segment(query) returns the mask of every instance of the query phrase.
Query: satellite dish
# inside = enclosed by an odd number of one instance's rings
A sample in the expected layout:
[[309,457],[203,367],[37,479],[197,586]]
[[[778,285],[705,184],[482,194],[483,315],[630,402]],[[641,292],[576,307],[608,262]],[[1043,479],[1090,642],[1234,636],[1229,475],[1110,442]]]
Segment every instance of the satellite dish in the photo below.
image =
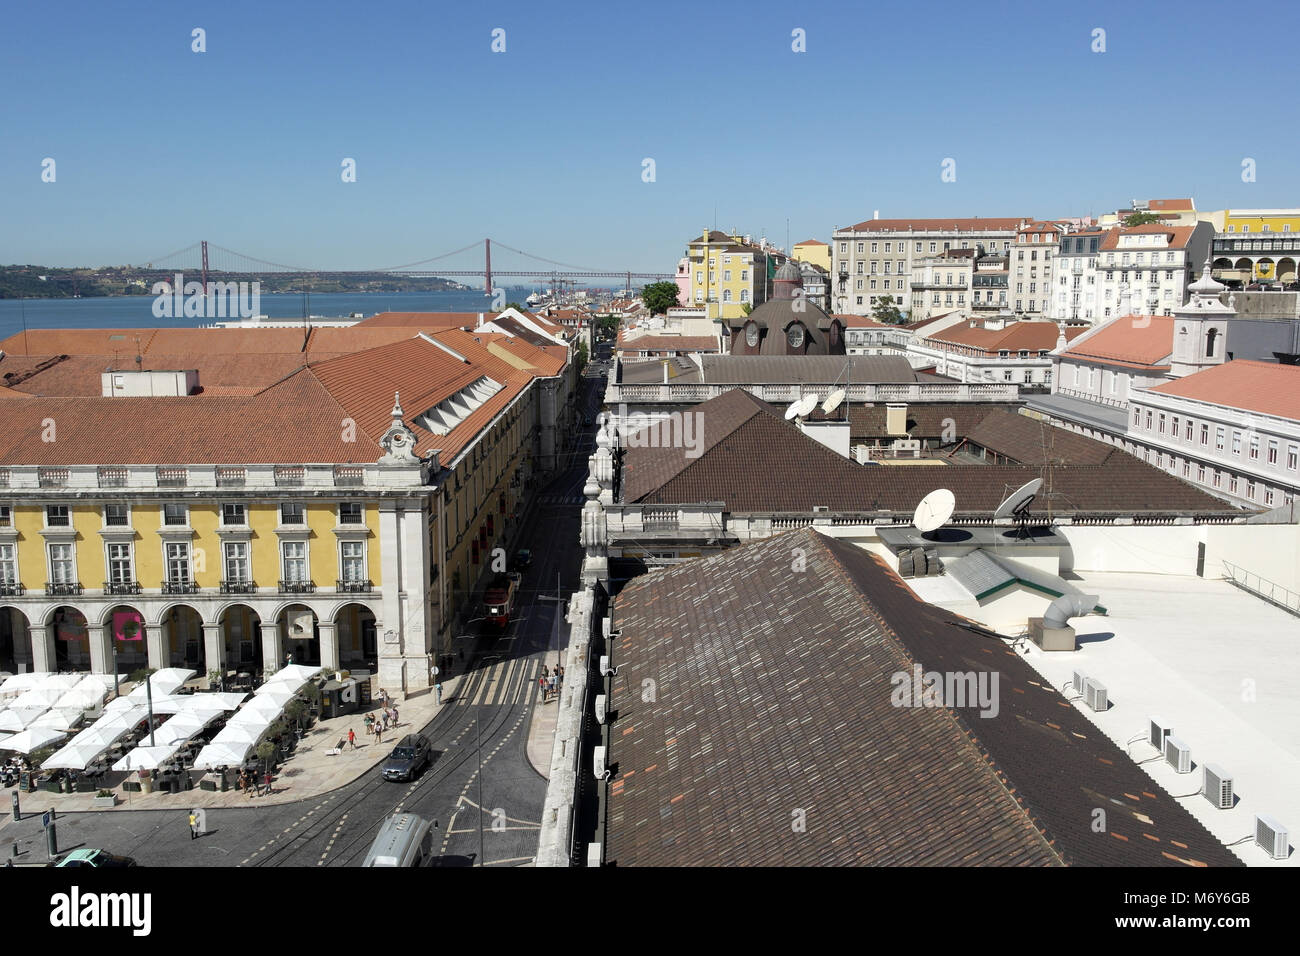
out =
[[1009,518],[1026,509],[1032,501],[1043,484],[1043,478],[1035,478],[1025,484],[1005,499],[994,512],[994,518]]
[[810,394],[803,397],[800,401],[795,404],[798,409],[797,414],[801,417],[808,415],[818,405],[818,400],[816,394]]
[[800,414],[799,410],[802,403],[801,399],[791,404],[786,410],[783,417],[788,421],[793,419]]
[[827,414],[831,413],[839,406],[846,396],[846,391],[842,388],[837,388],[830,393],[822,404],[822,411]]
[[941,488],[928,493],[918,505],[914,513],[913,524],[923,534],[937,530],[950,519],[955,508],[955,496],[950,490]]

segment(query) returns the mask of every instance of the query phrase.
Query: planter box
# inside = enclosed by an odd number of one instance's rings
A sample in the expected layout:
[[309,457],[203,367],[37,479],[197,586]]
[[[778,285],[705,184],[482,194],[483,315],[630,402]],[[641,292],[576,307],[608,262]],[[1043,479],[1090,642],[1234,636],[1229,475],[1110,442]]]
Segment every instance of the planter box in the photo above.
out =
[[110,795],[108,796],[97,796],[93,797],[91,802],[92,808],[113,808],[116,804],[116,795]]
[[200,780],[200,789],[210,791],[217,791],[218,787],[218,783],[216,779],[211,777],[206,776]]

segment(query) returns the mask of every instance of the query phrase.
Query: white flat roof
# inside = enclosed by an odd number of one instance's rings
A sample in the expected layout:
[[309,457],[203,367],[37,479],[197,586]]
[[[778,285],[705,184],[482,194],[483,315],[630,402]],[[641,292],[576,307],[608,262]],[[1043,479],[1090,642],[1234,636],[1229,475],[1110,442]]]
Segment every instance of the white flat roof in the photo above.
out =
[[[1110,614],[1073,619],[1080,647],[1075,653],[1043,652],[1030,643],[1025,659],[1058,689],[1070,682],[1076,668],[1106,685],[1111,708],[1100,714],[1075,701],[1082,713],[1142,765],[1145,771],[1226,845],[1251,838],[1230,848],[1246,863],[1257,866],[1300,866],[1300,639],[1300,619],[1222,581],[1172,575],[1088,573],[1073,581],[1083,591],[1099,594]],[[1191,752],[1193,772],[1178,775],[1145,740],[1150,716],[1162,717]],[[1286,827],[1293,849],[1288,860],[1273,861],[1253,841],[1256,813],[1272,817]],[[1215,763],[1234,779],[1235,808],[1220,811],[1202,796],[1203,766]]]

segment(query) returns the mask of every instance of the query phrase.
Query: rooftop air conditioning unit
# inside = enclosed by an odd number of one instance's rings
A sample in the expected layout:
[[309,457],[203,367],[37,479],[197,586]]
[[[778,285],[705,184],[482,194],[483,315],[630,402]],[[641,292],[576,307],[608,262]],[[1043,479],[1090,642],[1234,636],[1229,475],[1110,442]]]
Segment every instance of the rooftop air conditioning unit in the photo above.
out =
[[598,746],[594,748],[593,761],[593,771],[597,779],[606,779],[609,775],[609,771],[606,765],[607,748],[603,746]]
[[1166,760],[1177,773],[1187,773],[1191,771],[1191,764],[1190,749],[1175,736],[1167,734],[1165,740],[1164,752]]
[[601,694],[595,696],[595,713],[598,723],[603,724],[606,722],[607,714],[607,695]]
[[1080,694],[1084,694],[1084,686],[1088,679],[1087,675],[1082,670],[1074,670],[1072,677],[1072,686],[1074,691]]
[[1108,708],[1108,693],[1106,687],[1094,678],[1087,678],[1084,683],[1083,692],[1087,706],[1095,712],[1105,712]]
[[616,672],[610,665],[610,659],[609,655],[602,655],[599,660],[599,671],[602,676],[607,676]]
[[603,844],[599,842],[595,842],[588,845],[587,856],[587,867],[599,867],[602,865],[603,853]]
[[828,506],[822,505],[812,506],[812,511],[815,513],[827,512],[829,510]]
[[1256,822],[1255,843],[1265,849],[1272,859],[1283,859],[1287,858],[1289,850],[1288,834],[1286,828],[1272,818],[1264,815],[1256,815]]
[[1207,764],[1204,768],[1203,794],[1217,809],[1231,809],[1234,803],[1233,780],[1219,766]]
[[1165,738],[1172,733],[1172,727],[1159,717],[1150,717],[1149,722],[1149,733],[1148,738],[1150,745],[1163,754]]

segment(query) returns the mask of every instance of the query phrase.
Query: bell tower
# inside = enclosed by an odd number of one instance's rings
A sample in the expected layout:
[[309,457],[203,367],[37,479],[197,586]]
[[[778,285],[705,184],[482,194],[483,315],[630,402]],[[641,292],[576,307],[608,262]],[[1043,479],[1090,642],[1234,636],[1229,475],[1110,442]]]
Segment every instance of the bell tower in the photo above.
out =
[[1226,362],[1228,321],[1236,315],[1234,307],[1222,303],[1219,297],[1227,287],[1213,279],[1208,257],[1200,278],[1188,288],[1191,295],[1189,302],[1173,312],[1174,326],[1170,376],[1177,378],[1192,374],[1206,368]]

